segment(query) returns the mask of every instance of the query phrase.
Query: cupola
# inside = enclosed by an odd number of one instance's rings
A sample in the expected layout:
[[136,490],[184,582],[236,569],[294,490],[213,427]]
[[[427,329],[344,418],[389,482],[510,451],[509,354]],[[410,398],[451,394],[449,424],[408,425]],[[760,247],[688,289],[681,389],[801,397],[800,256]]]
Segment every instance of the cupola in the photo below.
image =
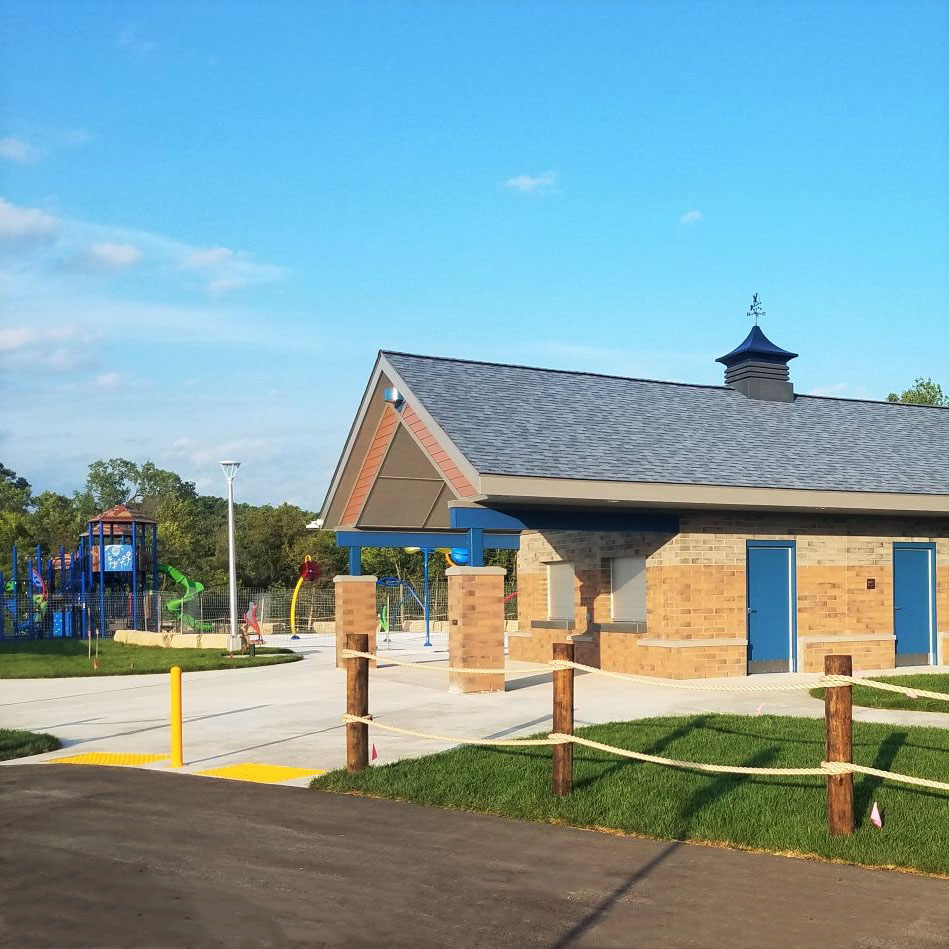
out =
[[750,398],[769,401],[790,402],[794,399],[793,387],[789,379],[789,371],[787,363],[798,355],[780,348],[767,338],[758,325],[758,319],[765,314],[756,293],[747,315],[755,316],[755,325],[739,346],[715,361],[725,364],[725,383]]

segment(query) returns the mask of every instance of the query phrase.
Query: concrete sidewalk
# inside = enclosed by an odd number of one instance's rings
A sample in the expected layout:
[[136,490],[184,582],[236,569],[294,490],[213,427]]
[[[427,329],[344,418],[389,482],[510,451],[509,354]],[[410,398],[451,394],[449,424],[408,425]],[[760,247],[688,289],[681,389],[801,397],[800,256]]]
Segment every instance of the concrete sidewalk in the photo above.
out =
[[27,766],[0,770],[5,881],[0,891],[0,943],[11,946],[368,946],[727,947],[745,949],[827,946],[860,949],[938,949],[949,946],[949,882],[935,878],[664,841],[638,839],[378,800],[132,770]]
[[[195,772],[245,761],[312,769],[332,769],[345,764],[344,733],[340,718],[345,702],[345,672],[336,668],[332,637],[318,636],[291,643],[288,638],[268,637],[268,644],[292,646],[304,654],[303,661],[286,665],[186,674],[184,678],[184,744],[186,771]],[[0,680],[0,725],[49,732],[60,738],[67,750],[20,761],[36,761],[82,752],[168,753],[169,690],[167,676],[135,676],[33,680]],[[506,693],[461,696],[447,691],[447,674],[382,665],[370,675],[370,711],[381,721],[406,728],[460,736],[515,737],[550,729],[551,695],[550,674],[532,675],[509,681]],[[791,691],[705,692],[636,685],[582,673],[576,678],[576,719],[578,725],[661,715],[683,715],[711,712],[753,714],[760,705],[765,714],[822,716],[824,704],[810,697],[805,688]],[[443,750],[447,745],[375,731],[372,736],[382,763]],[[949,726],[949,715],[854,708],[857,720],[941,726]],[[448,663],[445,636],[436,636],[434,649],[422,649],[417,642],[389,647],[391,656],[424,663],[429,669]],[[816,676],[772,675],[706,682],[770,686],[784,680],[813,685]],[[168,762],[157,762],[146,767],[165,769]],[[302,778],[285,783],[303,784],[309,779]]]

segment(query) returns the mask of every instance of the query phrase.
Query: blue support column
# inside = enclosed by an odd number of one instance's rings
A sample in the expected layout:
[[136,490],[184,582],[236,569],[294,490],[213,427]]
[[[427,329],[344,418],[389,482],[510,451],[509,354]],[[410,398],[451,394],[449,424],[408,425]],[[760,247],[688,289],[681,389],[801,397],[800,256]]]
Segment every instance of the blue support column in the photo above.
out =
[[430,548],[423,548],[424,564],[424,607],[425,639],[424,646],[431,647],[432,645],[430,638],[430,595],[429,566]]
[[349,547],[349,574],[352,576],[357,576],[361,575],[361,547]]
[[87,639],[89,634],[87,601],[88,591],[86,561],[86,545],[85,538],[81,537],[78,550],[79,562],[78,567],[80,592],[81,629],[83,639]]
[[153,613],[155,628],[155,632],[160,632],[160,602],[158,592],[158,548],[157,523],[152,525],[152,579],[153,601]]
[[3,574],[0,570],[0,640],[4,639],[5,627],[5,616],[6,604]]
[[99,525],[99,592],[100,612],[98,630],[98,638],[103,639],[106,627],[105,618],[106,605],[104,575],[104,563],[105,559],[104,554],[105,541],[104,532],[104,523],[100,520]]
[[471,528],[468,532],[469,560],[469,565],[475,567],[484,567],[484,531],[480,528]]
[[132,569],[132,628],[138,630],[138,613],[137,590],[138,558],[138,552],[136,523],[132,521],[132,548],[133,552]]
[[12,610],[13,618],[13,635],[16,639],[19,634],[18,607],[18,555],[17,546],[13,544],[12,551],[12,602],[13,606]]

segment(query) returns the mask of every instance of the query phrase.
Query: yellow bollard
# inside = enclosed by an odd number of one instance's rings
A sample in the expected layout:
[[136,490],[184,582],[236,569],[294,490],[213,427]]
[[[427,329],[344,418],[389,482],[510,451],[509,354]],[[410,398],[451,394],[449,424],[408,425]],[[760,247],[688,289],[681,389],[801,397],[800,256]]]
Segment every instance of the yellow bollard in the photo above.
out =
[[175,666],[170,669],[171,683],[171,768],[178,768],[183,767],[182,735],[182,693],[181,689],[182,671],[179,666]]

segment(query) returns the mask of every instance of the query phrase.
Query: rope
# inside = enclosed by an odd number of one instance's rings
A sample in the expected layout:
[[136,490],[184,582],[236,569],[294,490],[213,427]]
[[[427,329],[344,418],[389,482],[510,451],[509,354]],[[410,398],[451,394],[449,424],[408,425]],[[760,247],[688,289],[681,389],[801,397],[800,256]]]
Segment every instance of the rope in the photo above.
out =
[[792,768],[768,768],[725,765],[668,758],[631,750],[564,733],[551,733],[544,738],[530,739],[489,739],[477,737],[449,736],[406,729],[377,722],[370,716],[357,716],[346,713],[341,717],[345,724],[362,724],[405,736],[465,745],[507,747],[548,746],[571,743],[634,760],[685,770],[693,770],[706,773],[788,777],[841,775],[851,773],[859,773],[911,785],[949,792],[949,783],[886,771],[853,763],[822,761],[818,767]]
[[511,670],[504,668],[466,667],[448,666],[436,666],[430,663],[423,663],[404,661],[372,653],[347,649],[343,649],[340,654],[342,658],[363,658],[393,665],[420,669],[424,671],[438,673],[460,673],[480,675],[502,675],[514,673],[521,675],[531,675],[552,672],[553,664],[532,666]]
[[824,761],[821,765],[822,770],[829,774],[860,773],[884,779],[892,780],[903,783],[949,792],[949,783],[943,782],[887,771],[852,763],[838,762],[830,762]]
[[916,688],[912,688],[893,684],[872,679],[866,679],[843,675],[824,675],[819,681],[819,685],[823,687],[835,687],[851,685],[856,685],[908,695],[913,698],[919,697],[945,701],[949,702],[949,694]]
[[457,673],[479,675],[509,675],[526,676],[570,669],[652,687],[715,692],[779,692],[820,687],[839,687],[856,685],[908,695],[913,698],[921,697],[949,702],[949,694],[845,675],[823,675],[818,678],[805,681],[746,684],[742,683],[728,684],[708,683],[703,680],[681,680],[646,676],[608,670],[568,660],[553,660],[548,663],[514,669],[454,666],[443,666],[400,660],[368,652],[343,649],[340,654],[342,658],[361,658],[436,673]]
[[346,713],[341,717],[346,724],[365,724],[397,734],[431,740],[444,741],[459,744],[508,747],[529,746],[540,746],[566,743],[565,740],[556,739],[552,736],[538,739],[518,739],[496,740],[491,739],[441,735],[401,728],[380,723],[368,716],[362,717]]
[[659,678],[606,670],[572,661],[558,661],[557,664],[580,671],[644,685],[657,687],[701,691],[732,692],[754,692],[785,691],[814,688],[816,681],[807,682],[754,684],[728,684],[706,683],[702,680],[683,680]]
[[620,748],[573,735],[552,733],[550,737],[561,740],[566,740],[576,744],[628,758],[670,767],[716,773],[727,773],[749,775],[819,776],[825,774],[820,767],[779,769],[722,765],[687,761],[662,757]]

